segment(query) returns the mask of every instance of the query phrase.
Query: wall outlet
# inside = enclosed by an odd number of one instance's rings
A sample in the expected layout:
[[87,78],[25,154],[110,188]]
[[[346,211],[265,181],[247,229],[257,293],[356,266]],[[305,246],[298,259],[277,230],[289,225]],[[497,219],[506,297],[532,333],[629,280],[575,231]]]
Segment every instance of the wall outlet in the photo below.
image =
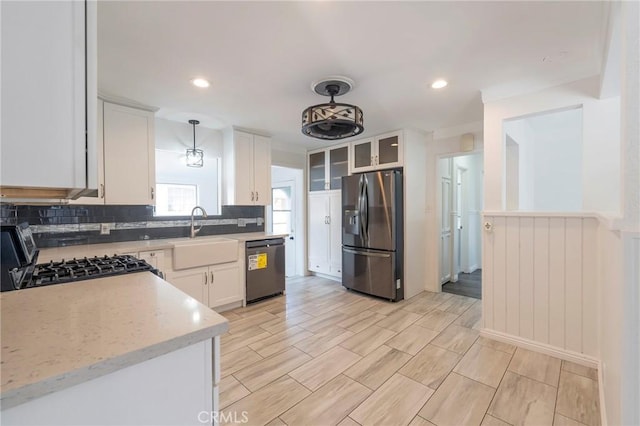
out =
[[100,235],[109,235],[111,230],[110,225],[109,223],[101,223],[100,228]]

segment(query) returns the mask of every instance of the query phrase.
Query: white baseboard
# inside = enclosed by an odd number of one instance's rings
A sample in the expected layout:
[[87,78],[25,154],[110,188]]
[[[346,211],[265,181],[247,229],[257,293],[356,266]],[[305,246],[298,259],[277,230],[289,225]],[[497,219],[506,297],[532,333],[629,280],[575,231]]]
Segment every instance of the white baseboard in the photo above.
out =
[[324,278],[338,282],[342,282],[340,277],[335,276],[312,271],[311,274],[311,275],[316,276],[323,278]]
[[600,370],[599,360],[589,356],[531,340],[517,336],[511,335],[493,330],[483,329],[479,332],[482,336],[530,350],[542,353],[564,360],[572,362],[588,367]]
[[476,264],[473,264],[465,270],[462,272],[469,274],[475,272],[478,268],[479,270],[480,266]]

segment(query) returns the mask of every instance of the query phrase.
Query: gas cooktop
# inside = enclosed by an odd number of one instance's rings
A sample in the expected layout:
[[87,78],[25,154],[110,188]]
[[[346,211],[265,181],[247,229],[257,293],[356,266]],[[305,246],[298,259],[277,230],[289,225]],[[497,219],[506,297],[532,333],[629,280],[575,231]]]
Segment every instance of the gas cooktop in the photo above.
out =
[[148,271],[160,276],[162,274],[151,265],[144,261],[136,258],[130,255],[120,255],[106,256],[100,257],[95,257],[91,258],[85,257],[81,259],[63,260],[60,262],[51,262],[36,265],[30,279],[22,288],[26,288],[71,282],[95,278],[99,278],[129,273]]

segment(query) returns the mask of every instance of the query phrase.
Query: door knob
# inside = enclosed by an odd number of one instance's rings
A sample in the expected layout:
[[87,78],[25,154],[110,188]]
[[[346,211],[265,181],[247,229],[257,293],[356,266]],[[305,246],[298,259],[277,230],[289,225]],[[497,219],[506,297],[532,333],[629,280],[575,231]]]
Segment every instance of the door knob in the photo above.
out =
[[294,238],[295,237],[291,236],[290,235],[289,240],[294,240]]

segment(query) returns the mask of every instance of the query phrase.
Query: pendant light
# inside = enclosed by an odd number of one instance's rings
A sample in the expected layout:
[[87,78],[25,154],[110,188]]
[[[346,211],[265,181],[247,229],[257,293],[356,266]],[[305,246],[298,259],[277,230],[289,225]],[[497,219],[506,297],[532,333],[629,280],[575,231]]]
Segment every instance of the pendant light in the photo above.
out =
[[203,150],[196,149],[195,140],[195,126],[201,123],[197,120],[189,120],[189,122],[193,127],[193,149],[187,149],[186,154],[186,162],[187,166],[192,167],[203,167]]
[[330,77],[312,84],[312,89],[315,93],[326,96],[330,96],[330,102],[309,107],[302,112],[302,133],[311,137],[327,140],[336,140],[351,137],[364,132],[363,121],[363,112],[358,106],[335,102],[333,97],[342,95],[350,91],[353,86],[353,81],[345,77]]

